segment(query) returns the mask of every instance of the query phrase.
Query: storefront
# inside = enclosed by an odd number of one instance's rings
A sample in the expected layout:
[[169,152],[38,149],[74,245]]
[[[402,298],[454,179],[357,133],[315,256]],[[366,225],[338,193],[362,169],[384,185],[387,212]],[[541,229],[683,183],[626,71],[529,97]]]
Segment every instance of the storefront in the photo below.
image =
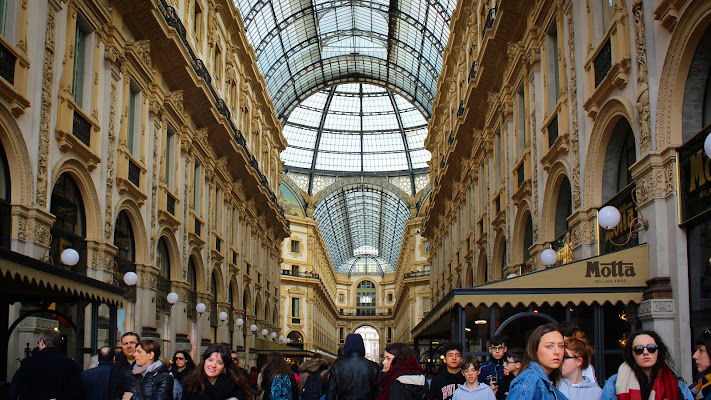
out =
[[698,334],[711,326],[711,160],[704,151],[704,141],[711,132],[710,124],[694,136],[678,149],[679,203],[679,216],[680,226],[686,230],[688,266],[689,270],[689,298],[691,321],[692,342]]
[[82,365],[103,345],[114,346],[117,342],[117,309],[122,305],[124,290],[117,286],[96,280],[68,269],[0,248],[0,343],[4,343],[5,348],[0,359],[0,382],[10,380],[21,359],[30,355],[32,348],[36,347],[39,333],[48,329],[56,329],[62,336],[61,351]]
[[642,300],[648,277],[648,245],[639,246],[504,280],[464,289],[454,289],[412,330],[416,348],[425,350],[426,355],[419,360],[425,363],[438,361],[437,347],[450,340],[462,343],[466,353],[483,357],[488,356],[489,339],[495,335],[505,336],[509,348],[519,347],[524,349],[529,334],[539,325],[549,322],[573,321],[577,323],[597,350],[593,363],[599,380],[605,379],[615,373],[622,360],[621,353],[628,333],[639,326],[636,316],[637,306]]

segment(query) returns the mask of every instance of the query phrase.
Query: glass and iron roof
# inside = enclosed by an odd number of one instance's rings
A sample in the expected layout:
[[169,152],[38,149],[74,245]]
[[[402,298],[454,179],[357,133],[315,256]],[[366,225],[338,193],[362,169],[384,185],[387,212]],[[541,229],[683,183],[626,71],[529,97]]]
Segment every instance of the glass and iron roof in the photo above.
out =
[[255,51],[258,65],[267,83],[267,90],[275,105],[275,112],[284,122],[294,108],[313,93],[343,82],[369,82],[395,91],[417,106],[428,119],[431,114],[431,105],[436,93],[437,80],[442,68],[442,55],[449,36],[450,19],[457,0],[233,0],[243,18],[247,36]]
[[404,173],[410,176],[411,186],[405,191],[415,193],[414,174],[427,173],[427,163],[430,159],[430,155],[423,145],[427,132],[427,123],[420,111],[404,98],[387,89],[367,84],[352,83],[338,85],[314,94],[300,104],[291,114],[284,127],[284,133],[289,147],[280,155],[286,170],[309,174],[309,193],[313,193],[313,175],[323,171],[355,175],[364,174],[383,174]]
[[380,186],[368,184],[354,184],[345,186],[328,194],[315,205],[314,218],[318,224],[333,265],[336,272],[348,274],[363,274],[367,275],[391,273],[395,271],[404,234],[405,225],[410,218],[410,211],[406,202],[397,195]]

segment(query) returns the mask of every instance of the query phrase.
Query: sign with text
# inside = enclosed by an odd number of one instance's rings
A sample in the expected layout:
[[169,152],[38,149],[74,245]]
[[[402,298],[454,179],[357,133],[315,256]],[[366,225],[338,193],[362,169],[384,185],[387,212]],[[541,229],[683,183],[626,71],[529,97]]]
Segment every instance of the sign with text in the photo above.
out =
[[711,130],[711,125],[708,125],[687,142],[678,148],[679,191],[680,225],[685,224],[695,219],[711,216],[711,161],[704,151],[704,140]]

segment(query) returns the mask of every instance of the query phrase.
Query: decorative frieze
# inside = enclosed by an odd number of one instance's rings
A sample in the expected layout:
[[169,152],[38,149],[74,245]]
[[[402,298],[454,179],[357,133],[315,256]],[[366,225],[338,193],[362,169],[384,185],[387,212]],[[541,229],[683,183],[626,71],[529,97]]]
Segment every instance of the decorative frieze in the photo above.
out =
[[574,19],[572,13],[572,6],[568,14],[568,39],[570,63],[570,81],[569,88],[570,94],[569,98],[570,102],[570,115],[572,128],[571,133],[571,143],[573,158],[572,184],[573,208],[578,209],[581,204],[580,179],[579,131],[578,120],[577,77],[575,59]]
[[112,76],[111,81],[109,124],[107,148],[107,163],[106,186],[105,220],[104,227],[105,239],[110,239],[113,233],[113,190],[115,175],[114,159],[116,135],[115,127],[116,109],[116,95],[117,83]]
[[637,0],[632,8],[634,19],[635,39],[637,74],[637,101],[635,106],[638,112],[639,124],[639,135],[640,153],[643,154],[651,150],[651,134],[650,111],[648,83],[646,40],[644,13],[644,4],[642,0]]

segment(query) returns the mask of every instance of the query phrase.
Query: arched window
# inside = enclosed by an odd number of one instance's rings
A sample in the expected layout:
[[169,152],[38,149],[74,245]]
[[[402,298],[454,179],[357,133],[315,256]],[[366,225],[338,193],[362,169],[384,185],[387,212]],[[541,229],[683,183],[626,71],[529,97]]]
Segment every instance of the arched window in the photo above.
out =
[[526,224],[524,232],[522,252],[522,259],[525,263],[530,257],[530,248],[533,244],[533,232],[532,221],[531,217],[529,213],[526,219]]
[[605,161],[603,172],[603,202],[606,202],[626,187],[633,181],[629,169],[636,161],[635,139],[629,122],[624,118],[620,118],[614,129],[606,150]]
[[165,239],[162,237],[159,239],[156,258],[156,264],[159,270],[159,275],[157,279],[156,298],[159,299],[156,306],[165,312],[170,312],[170,304],[166,301],[165,301],[167,293],[170,292],[171,287],[170,278],[171,262],[168,247]]
[[197,313],[192,312],[197,303],[197,278],[194,257],[190,255],[187,270],[187,281],[188,287],[186,303],[189,311],[188,316],[193,320],[197,320]]
[[11,225],[11,187],[10,172],[8,163],[2,143],[0,141],[0,248],[10,249]]
[[[118,216],[115,224],[113,244],[117,247],[117,252],[114,258],[116,265],[115,278],[121,287],[126,287],[122,277],[128,272],[136,272],[135,259],[134,237],[131,223],[125,211],[121,211]],[[133,297],[135,300],[135,291],[131,291]]]
[[301,334],[296,331],[292,331],[288,333],[287,338],[290,339],[289,345],[293,347],[303,348],[303,338]]
[[364,280],[358,284],[356,292],[357,304],[356,314],[360,316],[371,316],[375,315],[376,299],[376,288],[374,283],[368,280]]
[[564,177],[560,185],[558,193],[558,198],[556,203],[555,222],[555,237],[560,238],[569,230],[568,219],[572,212],[571,186],[568,178]]
[[80,258],[78,264],[70,269],[85,275],[86,269],[85,216],[83,202],[79,189],[73,179],[66,172],[58,178],[52,191],[50,211],[56,218],[50,231],[52,238],[52,242],[50,246],[50,256],[55,263],[59,264],[61,252],[68,248],[72,248],[79,252]]

